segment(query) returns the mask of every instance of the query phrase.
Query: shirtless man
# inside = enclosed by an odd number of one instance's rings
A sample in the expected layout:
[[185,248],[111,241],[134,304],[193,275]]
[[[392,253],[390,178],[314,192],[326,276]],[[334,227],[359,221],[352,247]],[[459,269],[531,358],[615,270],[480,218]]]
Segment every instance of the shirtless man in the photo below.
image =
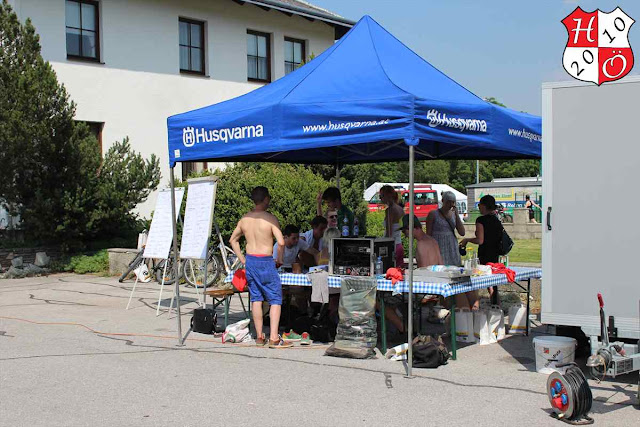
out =
[[[261,347],[266,344],[267,340],[263,331],[263,314],[262,305],[265,300],[270,303],[270,335],[268,343],[270,348],[276,348],[291,347],[292,343],[285,343],[278,334],[279,321],[281,316],[282,290],[280,279],[276,269],[273,257],[273,239],[277,240],[278,250],[278,260],[281,264],[284,251],[284,239],[279,227],[279,223],[276,217],[267,211],[271,198],[266,187],[255,187],[250,194],[255,205],[254,209],[241,218],[230,239],[231,247],[238,258],[245,266],[254,323],[257,335],[256,344]],[[240,238],[243,234],[246,240],[246,258],[240,247]]]
[[[418,268],[425,267],[432,265],[442,265],[444,264],[437,241],[423,231],[422,225],[417,217],[414,217],[414,229],[413,234],[416,241],[416,259]],[[456,305],[460,308],[467,308],[472,309],[478,305],[478,298],[477,291],[470,291],[470,292],[455,295]],[[409,220],[409,216],[407,213],[402,220],[402,231],[408,238]]]
[[[435,239],[428,235],[424,232],[421,223],[418,218],[414,216],[414,226],[413,235],[416,242],[416,259],[418,268],[422,267],[426,267],[430,265],[442,265],[443,262],[438,243]],[[406,213],[402,219],[402,231],[406,237],[408,237],[409,221],[409,215]]]

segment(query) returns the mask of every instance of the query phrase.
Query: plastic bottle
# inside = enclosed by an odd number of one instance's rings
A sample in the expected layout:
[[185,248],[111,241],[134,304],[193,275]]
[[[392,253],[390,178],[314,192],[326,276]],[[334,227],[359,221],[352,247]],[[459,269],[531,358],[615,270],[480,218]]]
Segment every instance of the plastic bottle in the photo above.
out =
[[355,217],[354,220],[353,232],[353,236],[358,237],[359,235],[359,221],[357,217]]
[[383,274],[383,262],[381,256],[378,256],[378,257],[375,263],[375,274],[378,275]]
[[349,221],[346,215],[345,215],[343,219],[342,232],[342,237],[349,237],[350,232],[349,227]]

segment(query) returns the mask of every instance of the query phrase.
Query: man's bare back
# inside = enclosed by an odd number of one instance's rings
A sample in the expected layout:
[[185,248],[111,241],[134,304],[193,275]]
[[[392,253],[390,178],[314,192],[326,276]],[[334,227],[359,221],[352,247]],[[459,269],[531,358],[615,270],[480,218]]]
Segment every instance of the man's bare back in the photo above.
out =
[[267,255],[272,256],[273,252],[273,242],[275,238],[279,245],[284,246],[284,239],[277,218],[269,212],[258,210],[253,210],[242,217],[232,235],[230,240],[234,251],[239,256],[240,260],[244,265],[244,257],[239,254],[240,250],[239,241],[240,237],[244,235],[246,242],[246,254]]
[[442,265],[443,262],[438,243],[435,239],[423,233],[417,241],[416,247],[417,251],[416,256],[418,267],[425,267],[431,265]]

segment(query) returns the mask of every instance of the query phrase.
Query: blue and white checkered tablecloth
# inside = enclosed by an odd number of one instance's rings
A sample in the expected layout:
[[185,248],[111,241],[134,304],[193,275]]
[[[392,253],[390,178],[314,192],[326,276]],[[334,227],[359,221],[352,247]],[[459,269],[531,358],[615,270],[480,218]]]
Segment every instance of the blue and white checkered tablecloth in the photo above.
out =
[[[505,274],[495,274],[486,276],[472,277],[470,281],[466,281],[453,284],[447,283],[440,283],[418,282],[414,281],[413,286],[413,292],[419,294],[426,294],[439,295],[446,297],[492,286],[501,286],[509,283]],[[299,286],[311,286],[311,283],[306,274],[280,273],[282,285]],[[534,278],[542,278],[542,270],[538,268],[513,267],[512,269],[516,272],[516,282]],[[393,291],[405,293],[409,291],[407,282],[397,282],[394,286],[391,280],[383,279],[378,278],[378,291]],[[343,276],[329,276],[328,283],[330,287],[337,288],[341,287],[341,283]],[[225,282],[230,283],[233,277],[233,273],[226,277]]]

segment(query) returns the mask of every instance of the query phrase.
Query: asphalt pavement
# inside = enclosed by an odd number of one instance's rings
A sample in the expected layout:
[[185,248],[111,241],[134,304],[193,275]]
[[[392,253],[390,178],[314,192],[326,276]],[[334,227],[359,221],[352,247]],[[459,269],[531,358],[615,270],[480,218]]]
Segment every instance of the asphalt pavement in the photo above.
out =
[[[324,356],[327,345],[315,344],[307,348],[271,349],[245,345],[222,344],[220,338],[191,333],[184,346],[178,346],[176,314],[167,312],[171,289],[164,295],[161,314],[156,316],[159,287],[157,283],[139,284],[129,310],[125,310],[133,282],[118,283],[115,278],[63,274],[46,277],[0,281],[0,426],[194,426],[213,425],[236,426],[349,426],[430,425],[557,426],[564,425],[550,417],[550,406],[545,392],[547,376],[536,373],[531,337],[511,336],[495,345],[468,345],[458,351],[459,359],[434,370],[414,369],[414,378],[406,378],[404,364],[383,359],[363,360],[340,359]],[[640,426],[640,410],[634,405],[638,378],[637,374],[590,384],[595,397],[592,413],[596,426]],[[197,307],[197,298],[192,289],[183,288],[182,327],[186,333],[192,310]],[[241,317],[239,301],[235,296],[231,314],[234,320]],[[535,334],[546,333],[545,326],[535,330]]]

